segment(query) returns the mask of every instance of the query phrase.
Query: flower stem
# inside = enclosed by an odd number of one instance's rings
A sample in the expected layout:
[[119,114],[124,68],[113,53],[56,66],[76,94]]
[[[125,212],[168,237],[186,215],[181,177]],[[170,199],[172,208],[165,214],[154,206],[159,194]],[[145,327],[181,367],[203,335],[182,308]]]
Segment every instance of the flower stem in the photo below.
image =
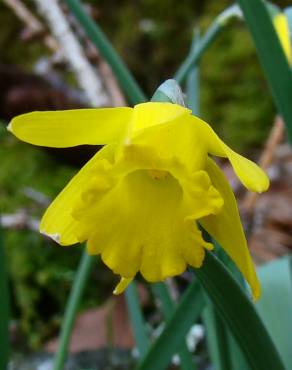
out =
[[131,74],[128,69],[115,50],[103,32],[95,22],[91,19],[82,6],[79,0],[66,0],[67,5],[81,25],[89,38],[97,48],[111,67],[123,90],[132,104],[137,104],[146,101],[147,99],[143,92]]
[[0,300],[0,347],[1,351],[0,360],[0,370],[6,370],[8,365],[9,355],[9,315],[10,317],[9,310],[9,302],[8,277],[6,264],[5,259],[5,255],[3,242],[1,236],[1,228],[0,230],[0,293],[1,291]]
[[184,81],[190,71],[192,67],[196,65],[204,53],[209,47],[212,43],[217,37],[226,25],[228,25],[231,20],[235,18],[241,18],[241,11],[237,5],[231,5],[218,15],[199,42],[196,43],[196,47],[192,47],[189,54],[179,68],[175,74],[174,79],[180,84]]
[[210,26],[205,34],[201,39],[199,44],[196,48],[192,48],[189,54],[177,71],[174,76],[174,78],[180,85],[184,81],[193,66],[198,63],[198,62],[206,50],[219,34],[223,27],[221,23],[215,21]]
[[53,370],[63,370],[68,350],[68,347],[76,315],[79,305],[84,289],[86,283],[92,267],[93,257],[87,254],[86,250],[84,250],[74,280],[66,308],[64,316],[64,320],[62,325],[58,348],[55,357]]
[[[187,76],[186,84],[187,98],[186,96],[187,103],[187,107],[191,109],[193,115],[199,115],[200,106],[199,98],[200,94],[199,77],[199,67],[195,64],[190,70]],[[190,52],[195,52],[195,51],[198,47],[200,43],[200,36],[199,29],[196,29],[193,38]]]

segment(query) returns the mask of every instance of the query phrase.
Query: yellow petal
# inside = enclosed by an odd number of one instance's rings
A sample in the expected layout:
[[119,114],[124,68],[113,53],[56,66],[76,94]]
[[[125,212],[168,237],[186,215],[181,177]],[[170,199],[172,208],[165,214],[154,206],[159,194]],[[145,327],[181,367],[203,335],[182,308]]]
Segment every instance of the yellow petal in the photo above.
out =
[[285,14],[281,13],[279,13],[273,18],[273,22],[277,33],[281,43],[283,49],[287,59],[290,65],[292,64],[292,54],[290,37],[289,30],[289,26],[287,18]]
[[62,245],[67,245],[74,244],[81,241],[77,238],[79,226],[76,220],[72,218],[72,210],[80,200],[81,193],[92,177],[96,165],[101,158],[111,158],[113,155],[113,149],[110,145],[101,149],[71,180],[68,184],[49,206],[44,215],[41,221],[40,228],[40,232],[50,237]]
[[246,279],[252,290],[253,296],[256,300],[260,294],[260,286],[250,254],[248,249],[246,240],[241,223],[236,201],[234,195],[230,186],[224,175],[213,160],[209,159],[207,163],[207,171],[213,184],[219,191],[224,200],[224,205],[221,210],[217,215],[210,215],[199,220],[199,222],[222,247],[235,263]]
[[132,278],[127,278],[121,277],[121,279],[120,281],[115,288],[113,292],[113,294],[118,295],[124,292],[124,291],[132,281],[134,279]]
[[[189,110],[182,108],[181,113],[174,116],[173,120],[167,121],[162,124],[149,127],[145,130],[141,130],[132,137],[130,142],[141,147],[152,146],[163,159],[175,158],[186,166],[188,170],[193,172],[204,168],[208,152],[214,155],[227,157],[230,161],[236,174],[244,185],[249,189],[254,191],[261,192],[267,190],[270,181],[264,171],[251,161],[240,155],[235,152],[224,143],[207,123],[197,117],[191,115]],[[175,107],[177,105],[171,104]]]
[[131,139],[130,143],[137,145],[142,148],[152,147],[160,157],[166,160],[175,160],[183,164],[187,168],[189,172],[194,172],[204,168],[207,155],[208,146],[198,127],[194,124],[193,117],[188,110],[182,108],[184,113],[177,116],[172,121],[168,121],[163,124],[157,125],[138,132]]
[[208,146],[209,153],[218,156],[227,157],[231,163],[236,174],[244,186],[250,190],[258,192],[262,192],[267,190],[269,186],[269,180],[265,172],[253,162],[242,156],[237,153],[230,148],[220,139],[209,125],[205,122],[199,119],[198,117],[192,116],[193,124],[197,126],[198,130],[200,130],[200,137],[202,141],[204,140]]
[[134,107],[133,118],[131,128],[130,136],[137,132],[150,127],[158,125],[164,124],[186,114],[190,114],[191,111],[188,109],[176,104],[159,102],[148,102],[139,104]]
[[133,108],[121,107],[123,108],[85,109],[44,112],[34,112],[21,115],[14,118],[9,125],[8,128],[15,136],[22,140],[32,144],[50,147],[70,147],[83,144],[100,144],[100,145],[119,142],[124,136],[132,116]]

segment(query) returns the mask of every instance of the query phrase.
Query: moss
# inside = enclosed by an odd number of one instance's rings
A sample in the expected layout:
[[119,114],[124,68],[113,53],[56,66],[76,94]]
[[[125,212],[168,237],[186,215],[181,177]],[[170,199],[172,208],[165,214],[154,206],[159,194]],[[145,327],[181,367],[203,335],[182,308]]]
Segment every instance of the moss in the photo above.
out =
[[[61,248],[57,244],[44,239],[40,234],[29,230],[13,230],[7,229],[4,234],[4,240],[8,258],[12,292],[13,316],[19,321],[20,327],[26,337],[27,345],[34,348],[39,346],[46,339],[56,332],[59,327],[66,302],[80,257],[82,247],[78,246],[67,248]],[[3,213],[16,211],[21,208],[25,208],[31,214],[39,218],[44,210],[24,195],[23,188],[30,187],[52,198],[60,191],[77,170],[56,162],[43,150],[18,141],[1,126],[0,137],[0,155],[1,159],[0,174],[0,208]],[[88,286],[81,309],[92,306],[102,301],[113,285],[113,276],[101,263],[97,262],[91,278],[96,289],[92,289]]]
[[2,133],[0,137],[0,155],[1,159],[0,178],[0,208],[3,213],[8,212],[13,212],[16,208],[29,207],[35,208],[32,201],[25,196],[24,189],[30,187],[42,193],[52,199],[61,189],[64,185],[73,175],[77,170],[58,163],[52,159],[45,153],[43,149],[37,148],[22,142],[18,141],[10,134],[2,129]]

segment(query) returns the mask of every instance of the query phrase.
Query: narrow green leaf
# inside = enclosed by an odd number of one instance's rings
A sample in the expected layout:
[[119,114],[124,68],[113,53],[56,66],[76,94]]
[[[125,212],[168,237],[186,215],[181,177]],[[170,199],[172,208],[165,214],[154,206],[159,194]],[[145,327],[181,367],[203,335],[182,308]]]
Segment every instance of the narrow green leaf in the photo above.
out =
[[[216,370],[235,370],[250,370],[250,367],[247,363],[246,359],[243,354],[241,349],[226,324],[219,315],[209,298],[206,303],[208,303],[203,316],[207,331],[207,338],[209,351]],[[246,285],[242,275],[234,263],[230,258],[215,240],[212,240],[216,251],[216,255],[240,285],[244,288]]]
[[231,333],[230,330],[227,329],[228,346],[230,358],[231,368],[232,370],[236,369],[237,370],[251,370],[251,368],[248,363],[241,349]]
[[292,331],[292,285],[291,256],[286,256],[263,266],[258,269],[258,273],[262,288],[262,294],[259,302],[257,302],[256,307],[268,330],[273,339],[287,369],[292,369],[292,341],[291,337]]
[[201,38],[199,43],[197,44],[196,48],[192,48],[189,54],[185,59],[175,74],[174,79],[180,84],[184,81],[191,69],[197,64],[204,53],[211,45],[226,25],[228,25],[231,20],[235,18],[241,18],[241,13],[239,7],[236,5],[231,5],[218,15],[206,32]]
[[[211,351],[211,356],[214,361],[216,369],[221,369],[251,370],[242,351],[225,322],[220,317],[217,312],[214,312],[215,308],[212,302],[211,312],[211,316],[215,322],[215,327],[213,330],[214,334],[210,341],[208,338],[209,334],[207,326],[207,336],[209,348]],[[241,273],[231,259],[214,239],[212,241],[216,249],[216,255],[232,275],[234,279],[238,282],[241,287],[246,288],[246,284]],[[224,346],[221,344],[224,343]]]
[[[170,318],[173,313],[175,309],[175,305],[169,293],[167,286],[163,283],[152,284],[152,290],[157,300],[159,300],[161,304],[162,311],[166,319],[170,319]],[[183,343],[179,352],[178,352],[181,364],[181,370],[196,370],[197,367],[192,359],[192,356],[187,347],[186,343]]]
[[68,346],[70,342],[70,338],[75,320],[77,312],[87,280],[91,270],[94,258],[87,254],[86,250],[84,250],[83,254],[76,273],[73,284],[67,304],[64,316],[57,352],[54,361],[54,370],[63,370],[68,350]]
[[233,370],[231,366],[229,351],[228,342],[228,334],[224,323],[212,304],[208,299],[206,307],[203,313],[203,321],[206,328],[207,340],[208,347],[212,361],[214,365],[216,370]]
[[173,354],[179,350],[183,341],[191,326],[199,317],[204,306],[204,298],[199,284],[194,280],[188,287],[175,311],[167,322],[164,330],[162,333],[152,345],[150,349],[138,367],[137,370],[160,370],[167,367]]
[[[187,106],[191,109],[193,114],[198,116],[199,112],[199,69],[197,65],[193,65],[192,69],[190,71],[187,76],[186,86],[187,98]],[[199,30],[196,30],[193,39],[190,53],[195,52],[200,42]]]
[[78,0],[65,0],[69,8],[81,25],[89,38],[93,43],[111,67],[121,86],[132,104],[137,104],[146,101],[146,97],[129,71],[105,35],[99,27],[89,16],[84,9],[80,1]]
[[223,28],[221,23],[214,21],[208,29],[205,35],[201,39],[199,45],[195,48],[191,49],[190,53],[179,68],[177,72],[175,73],[174,78],[180,85],[187,76],[193,66],[198,63],[200,59],[204,53],[215,39]]
[[0,370],[7,370],[8,364],[10,347],[9,344],[9,320],[10,316],[9,307],[9,300],[8,277],[4,247],[4,246],[1,234],[1,228],[0,231],[0,293],[1,291],[0,298]]
[[195,274],[205,289],[219,314],[227,325],[243,351],[252,370],[261,370],[272,369],[283,370],[285,369],[281,359],[268,333],[256,311],[254,306],[240,286],[224,266],[212,253],[207,251],[205,259],[201,268],[193,270]]
[[144,356],[147,351],[149,347],[149,341],[145,330],[146,326],[144,320],[139,301],[139,299],[135,282],[133,281],[128,287],[125,292],[126,300],[131,322],[136,344],[139,352],[140,357]]
[[258,54],[260,60],[279,112],[282,116],[285,122],[290,141],[292,143],[292,76],[291,71],[276,33],[267,9],[263,0],[237,0],[243,12],[248,27],[252,35]]

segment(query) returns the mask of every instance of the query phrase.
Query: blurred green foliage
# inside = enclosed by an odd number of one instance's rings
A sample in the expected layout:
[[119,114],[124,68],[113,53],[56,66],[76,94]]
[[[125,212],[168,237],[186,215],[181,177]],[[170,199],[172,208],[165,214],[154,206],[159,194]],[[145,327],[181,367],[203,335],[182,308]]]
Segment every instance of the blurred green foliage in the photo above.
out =
[[[134,2],[127,0],[116,1],[112,0],[89,0],[85,2],[94,6],[96,18],[141,85],[150,96],[159,84],[164,80],[171,77],[188,52],[194,27],[199,26],[203,32],[216,16],[232,2],[227,0],[222,0],[215,2],[210,0],[196,1],[186,0],[178,5],[176,0],[167,1],[141,0]],[[271,127],[275,110],[263,75],[256,56],[254,47],[243,23],[233,22],[206,53],[201,62],[201,116],[213,125],[220,135],[237,149],[245,151],[261,144]],[[0,6],[0,21],[2,25],[0,35],[0,62],[19,64],[28,69],[40,55],[48,54],[48,50],[38,41],[25,43],[18,38],[22,29],[21,24],[3,2]],[[290,5],[288,0],[275,1],[277,5],[284,7]]]
[[[66,300],[69,294],[75,271],[79,261],[82,247],[78,246],[67,248],[60,247],[55,243],[45,239],[41,234],[25,229],[6,229],[4,235],[11,282],[13,313],[14,318],[19,321],[19,330],[25,334],[28,346],[34,348],[40,345],[42,341],[57,333],[61,320]],[[0,134],[0,155],[1,159],[0,174],[0,209],[2,214],[12,214],[22,209],[26,210],[29,215],[39,219],[44,210],[36,202],[25,195],[25,188],[31,188],[53,198],[64,186],[69,179],[76,173],[76,169],[59,163],[39,148],[18,141],[4,129],[2,124]],[[93,306],[102,301],[106,293],[114,286],[112,274],[98,263],[95,267],[91,278],[96,289],[87,288],[85,301],[81,308]]]
[[[232,2],[225,0],[216,1],[208,0],[197,1],[187,0],[179,3],[175,0],[140,0],[135,2],[128,0],[89,0],[96,10],[96,18],[99,23],[146,92],[150,95],[163,80],[172,76],[188,52],[194,27],[199,25],[200,29],[204,32],[216,15]],[[268,133],[273,121],[275,110],[262,72],[258,63],[254,47],[243,23],[234,22],[216,41],[201,61],[200,77],[201,81],[201,116],[210,123],[225,140],[235,148],[244,151],[260,146]],[[27,336],[30,346],[36,346],[58,327],[75,269],[79,260],[80,248],[60,248],[34,232],[25,230],[7,230],[5,234],[7,253],[9,258],[15,317],[19,319],[21,327]],[[0,124],[0,155],[1,159],[0,174],[0,212],[14,212],[21,208],[27,208],[31,214],[39,218],[43,210],[24,194],[23,189],[29,186],[52,198],[59,192],[76,170],[55,161],[44,151],[17,141],[4,131]],[[38,58],[50,52],[37,40],[26,43],[20,39],[20,33],[23,29],[22,24],[2,1],[0,7],[0,62],[19,66],[29,71]],[[84,307],[97,304],[112,285],[111,274],[103,267],[95,270],[94,275],[96,289],[88,290],[84,303]],[[281,6],[289,6],[289,0],[275,2]],[[32,6],[32,0],[25,4]]]
[[[98,4],[99,14],[97,19],[126,62],[146,91],[150,96],[162,81],[172,76],[188,52],[194,27],[198,25],[203,32],[220,12],[233,2],[224,0],[215,2],[210,0],[200,1],[185,1],[178,4],[173,0],[167,2],[163,1],[141,0],[137,2],[121,1],[117,4],[114,0],[106,0],[96,1],[92,0],[91,4]],[[213,125],[217,132],[236,149],[246,151],[261,145],[268,133],[273,121],[275,110],[250,37],[243,23],[233,22],[202,58],[200,75],[201,85],[201,116]],[[289,1],[283,1],[276,4],[287,6]]]

